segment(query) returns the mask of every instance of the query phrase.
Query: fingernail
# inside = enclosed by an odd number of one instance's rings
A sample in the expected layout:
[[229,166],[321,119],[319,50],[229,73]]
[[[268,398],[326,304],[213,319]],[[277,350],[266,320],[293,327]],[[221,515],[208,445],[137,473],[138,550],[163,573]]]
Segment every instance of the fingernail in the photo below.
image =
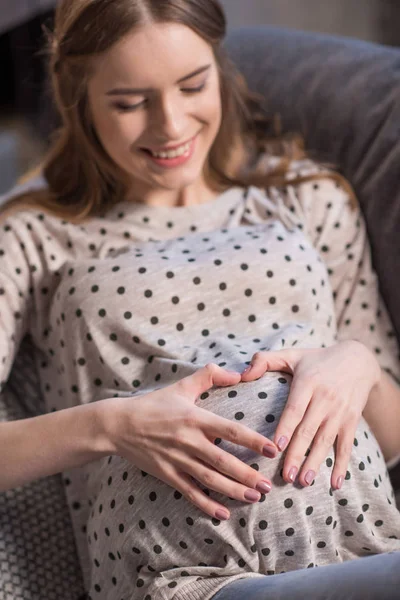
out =
[[269,458],[273,458],[275,457],[277,453],[276,449],[270,446],[266,445],[263,449],[263,455]]
[[341,475],[337,480],[337,489],[341,489],[344,479],[343,475],[342,477]]
[[289,471],[288,475],[289,479],[293,482],[296,476],[298,471],[297,467],[292,467]]
[[228,520],[229,518],[229,514],[226,512],[222,510],[217,510],[215,514],[216,518],[220,520]]
[[308,485],[312,485],[311,484],[315,477],[315,473],[313,470],[309,470],[306,474],[305,476],[305,480]]
[[264,493],[265,494],[270,492],[272,488],[272,487],[268,482],[264,481],[257,483],[256,489],[262,493]]
[[286,447],[288,443],[288,439],[285,436],[281,436],[277,444],[278,447],[280,451],[283,451]]
[[242,373],[242,375],[245,375],[246,374],[251,370],[252,366],[252,365],[248,366]]
[[259,501],[260,499],[260,494],[255,490],[246,490],[246,493],[245,491],[244,496],[247,500],[252,501]]

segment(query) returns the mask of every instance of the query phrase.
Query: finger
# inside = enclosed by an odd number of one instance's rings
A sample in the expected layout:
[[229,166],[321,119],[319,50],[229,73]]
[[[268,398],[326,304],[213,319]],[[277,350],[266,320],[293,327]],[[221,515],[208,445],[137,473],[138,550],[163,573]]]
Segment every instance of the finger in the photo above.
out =
[[292,374],[297,355],[295,350],[283,350],[281,351],[274,352],[260,351],[255,353],[252,358],[249,367],[241,375],[243,381],[250,381],[260,378],[266,371],[280,371]]
[[274,441],[279,450],[282,451],[288,446],[293,436],[295,430],[302,421],[311,400],[313,391],[311,384],[295,376],[292,382],[288,398],[284,409],[280,417],[274,436]]
[[288,482],[293,482],[298,474],[305,455],[308,449],[312,444],[317,433],[326,416],[323,407],[323,398],[313,397],[302,419],[291,438],[286,454],[283,470],[283,478]]
[[182,394],[194,402],[204,392],[215,386],[228,386],[238,384],[241,378],[240,373],[226,370],[214,363],[209,363],[190,375],[185,377],[178,381],[172,385]]
[[350,461],[353,445],[354,438],[356,433],[357,423],[347,422],[346,427],[342,427],[339,432],[337,438],[335,452],[335,459],[334,466],[331,477],[331,487],[334,489],[341,489],[346,476],[348,466]]
[[[215,470],[215,476],[211,485],[214,489],[223,493],[228,493],[237,499],[244,500],[244,494],[249,487],[262,493],[268,493],[272,488],[272,484],[269,478],[260,473],[230,453],[219,448],[207,440],[205,443],[200,443],[191,450],[196,457],[205,467],[205,469],[196,469],[196,474],[193,473],[191,461],[187,462],[187,451],[183,455],[183,465],[189,467],[191,473],[197,478],[198,473],[202,476],[201,481],[208,485],[208,480],[203,479],[210,477],[207,471],[210,467]],[[227,486],[227,479],[220,474],[227,475],[234,480],[232,485]],[[218,484],[218,488],[213,486]]]
[[[254,476],[259,480],[260,476],[254,469],[247,467],[254,474],[249,474],[248,479],[251,483],[245,486],[236,480],[224,475],[216,469],[199,459],[193,459],[182,453],[179,467],[194,477],[199,482],[207,487],[227,496],[231,499],[235,499],[247,503],[254,503],[259,501],[261,497],[261,492],[250,485],[255,481]],[[265,480],[269,488],[262,492],[265,494],[270,492],[272,486],[269,481]]]
[[197,426],[200,426],[204,434],[210,439],[221,438],[250,449],[268,458],[274,458],[277,453],[277,447],[270,439],[244,425],[229,420],[219,416],[207,410],[198,407],[195,414],[197,421]]
[[298,479],[299,483],[304,486],[308,486],[311,485],[319,471],[322,464],[330,453],[332,449],[340,427],[341,419],[337,418],[334,420],[326,420],[319,428],[316,434],[308,455],[301,469]]
[[[230,511],[222,504],[215,501],[205,494],[191,479],[189,474],[183,472],[179,472],[170,466],[168,470],[168,478],[163,479],[164,482],[181,492],[186,499],[205,513],[219,520],[224,520],[221,514],[225,513],[227,520],[230,516]],[[222,511],[222,513],[218,515],[218,511]]]

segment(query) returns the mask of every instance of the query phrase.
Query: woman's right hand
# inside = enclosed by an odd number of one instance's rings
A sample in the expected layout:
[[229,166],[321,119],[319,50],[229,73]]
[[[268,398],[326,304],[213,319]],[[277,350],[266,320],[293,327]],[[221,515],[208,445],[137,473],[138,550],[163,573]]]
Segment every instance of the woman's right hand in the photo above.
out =
[[[241,374],[228,371],[211,362],[198,371],[165,388],[134,398],[111,398],[105,401],[110,410],[106,410],[107,434],[115,450],[113,454],[121,456],[142,470],[156,477],[182,493],[189,501],[212,517],[223,519],[216,511],[223,510],[229,516],[228,508],[209,498],[192,480],[190,475],[205,486],[234,499],[247,502],[257,502],[260,498],[260,493],[254,500],[246,499],[245,494],[249,491],[256,493],[255,489],[263,481],[268,487],[260,490],[266,494],[271,488],[271,482],[251,467],[214,444],[215,438],[221,438],[248,448],[271,459],[277,452],[277,448],[271,440],[245,426],[219,416],[195,405],[196,399],[214,385],[226,387],[240,383]],[[263,452],[265,445],[269,451]]]

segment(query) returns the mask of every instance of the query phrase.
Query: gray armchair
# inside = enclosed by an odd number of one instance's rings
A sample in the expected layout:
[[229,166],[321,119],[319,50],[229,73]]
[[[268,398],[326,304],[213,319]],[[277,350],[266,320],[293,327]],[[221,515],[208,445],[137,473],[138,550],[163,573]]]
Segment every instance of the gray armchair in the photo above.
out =
[[[348,39],[262,27],[233,30],[225,43],[233,59],[245,75],[253,89],[264,94],[269,112],[281,114],[284,130],[301,132],[316,157],[336,163],[355,187],[366,219],[372,246],[374,264],[379,276],[382,291],[400,342],[400,287],[397,281],[400,255],[400,236],[396,235],[400,224],[400,178],[398,174],[400,159],[400,51]],[[86,597],[63,486],[68,484],[60,474],[0,494],[0,600],[78,600]],[[0,420],[18,419],[45,412],[40,395],[35,368],[36,352],[28,335],[23,342],[5,390],[0,397]],[[400,489],[395,470],[391,472],[396,488]]]

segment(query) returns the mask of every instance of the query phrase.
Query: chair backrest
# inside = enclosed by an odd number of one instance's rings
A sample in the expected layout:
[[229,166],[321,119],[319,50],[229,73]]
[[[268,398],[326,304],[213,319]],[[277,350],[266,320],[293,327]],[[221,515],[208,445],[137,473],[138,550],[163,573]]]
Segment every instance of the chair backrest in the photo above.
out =
[[315,152],[319,158],[335,163],[352,184],[357,194],[366,222],[372,249],[373,262],[379,278],[382,295],[387,305],[399,342],[400,334],[400,203],[400,50],[347,38],[268,27],[244,27],[230,31],[225,44],[230,56],[246,78],[250,88],[264,95],[270,115],[281,114],[284,131],[297,131],[304,135],[308,149]]

